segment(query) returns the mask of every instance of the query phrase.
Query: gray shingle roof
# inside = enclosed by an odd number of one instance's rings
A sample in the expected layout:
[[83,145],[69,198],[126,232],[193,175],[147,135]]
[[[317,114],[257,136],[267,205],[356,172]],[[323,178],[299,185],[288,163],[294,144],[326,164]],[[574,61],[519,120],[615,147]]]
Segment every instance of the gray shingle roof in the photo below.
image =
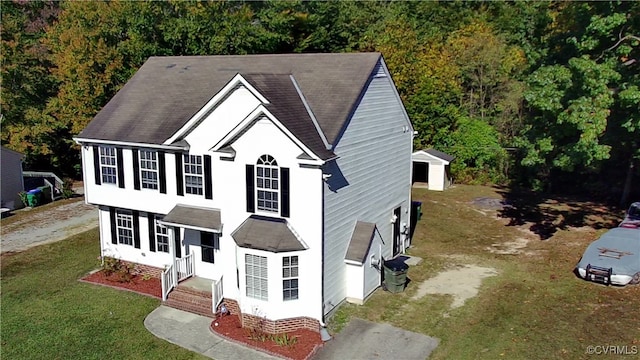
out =
[[162,222],[196,228],[213,230],[218,232],[221,231],[221,215],[219,210],[195,207],[183,205],[176,205],[162,220]]
[[295,234],[289,229],[286,219],[265,217],[266,216],[251,215],[231,234],[238,246],[242,247],[268,251],[273,252],[281,252],[305,250],[304,245],[300,242]]
[[364,263],[367,254],[369,250],[376,226],[375,224],[366,222],[358,221],[355,226],[354,229],[345,258],[347,260],[355,261],[360,263]]
[[327,150],[305,107],[303,102],[296,90],[290,75],[286,74],[282,75],[264,74],[240,74],[254,87],[271,102],[266,107],[288,130],[308,147],[317,155],[324,159],[327,159],[335,156],[332,151]]
[[[169,138],[179,129],[238,73],[245,74],[290,74],[294,77],[318,122],[330,143],[334,142],[351,113],[380,57],[380,53],[344,53],[340,54],[290,54],[268,55],[151,57],[104,107],[77,137],[82,138],[156,144],[161,144]],[[252,80],[260,88],[266,89],[267,95],[283,100],[282,106],[273,100],[274,111],[282,115],[286,106],[294,106],[293,113],[300,114],[301,101],[294,99],[289,85],[279,76],[256,78]],[[302,141],[314,143],[308,125],[302,124],[297,128],[293,125],[297,119],[290,118],[286,126],[294,127],[296,133],[303,137]]]
[[451,155],[439,151],[434,149],[426,149],[425,152],[429,154],[444,160],[448,162],[451,162],[455,157]]

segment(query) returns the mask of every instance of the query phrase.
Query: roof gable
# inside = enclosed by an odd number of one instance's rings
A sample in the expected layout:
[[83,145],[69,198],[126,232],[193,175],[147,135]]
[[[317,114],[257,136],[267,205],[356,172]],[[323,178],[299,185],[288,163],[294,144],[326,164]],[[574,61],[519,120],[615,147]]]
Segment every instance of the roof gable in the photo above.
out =
[[433,158],[444,161],[447,166],[453,159],[454,161],[455,157],[446,153],[438,151],[434,149],[428,149],[424,150],[420,150],[413,153],[412,155],[414,158],[418,155],[421,155]]
[[[380,57],[380,53],[349,53],[345,54],[300,54],[216,56],[151,57],[98,114],[80,134],[79,138],[155,144],[161,144],[170,138],[190,120],[238,73],[251,74],[291,74],[328,142],[333,143],[356,103]],[[268,79],[273,83],[267,84],[265,79],[255,79],[255,83],[265,80],[264,84],[270,89],[279,79]],[[303,107],[305,102],[299,100]]]

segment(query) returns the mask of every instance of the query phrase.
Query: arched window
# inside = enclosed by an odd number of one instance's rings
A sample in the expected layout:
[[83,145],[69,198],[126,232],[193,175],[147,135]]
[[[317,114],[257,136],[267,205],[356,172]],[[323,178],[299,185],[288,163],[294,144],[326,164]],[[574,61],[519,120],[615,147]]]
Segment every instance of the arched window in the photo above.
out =
[[261,155],[257,162],[256,177],[257,205],[257,209],[262,211],[275,212],[279,211],[278,203],[279,191],[279,169],[276,161],[271,155]]

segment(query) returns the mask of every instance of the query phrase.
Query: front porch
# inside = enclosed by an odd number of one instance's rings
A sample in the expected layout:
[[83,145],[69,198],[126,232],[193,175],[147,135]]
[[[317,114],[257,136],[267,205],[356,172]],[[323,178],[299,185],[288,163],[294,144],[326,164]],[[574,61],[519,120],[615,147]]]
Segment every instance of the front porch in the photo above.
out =
[[170,307],[211,318],[215,318],[215,314],[217,310],[217,306],[222,299],[222,294],[218,293],[214,290],[216,282],[208,279],[197,277],[191,277],[179,283],[163,300],[163,304]]
[[176,258],[173,264],[167,267],[161,274],[162,296],[163,303],[168,306],[205,316],[214,317],[218,307],[223,299],[222,275],[219,279],[215,280],[194,276],[195,272],[195,267],[194,254],[192,253],[183,258]]

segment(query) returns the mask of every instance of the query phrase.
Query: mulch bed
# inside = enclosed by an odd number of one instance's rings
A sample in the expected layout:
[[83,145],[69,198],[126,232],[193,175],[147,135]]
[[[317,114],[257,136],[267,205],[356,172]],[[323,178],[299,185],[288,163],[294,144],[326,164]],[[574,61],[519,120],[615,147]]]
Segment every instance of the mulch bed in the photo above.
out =
[[263,341],[252,339],[249,330],[241,327],[240,318],[236,315],[228,315],[219,317],[211,323],[210,327],[213,332],[226,339],[275,356],[287,359],[298,360],[303,360],[310,359],[323,344],[319,333],[305,329],[301,329],[286,333],[290,337],[297,337],[296,343],[291,347],[279,345],[270,339]]
[[[279,345],[270,339],[263,341],[251,339],[249,330],[241,327],[240,320],[237,315],[229,315],[216,318],[211,324],[211,330],[218,335],[230,341],[279,357],[294,360],[309,360],[323,344],[319,333],[305,329],[301,329],[287,333],[288,337],[297,337],[296,343],[291,347]],[[102,270],[84,276],[80,281],[110,287],[117,289],[134,292],[143,295],[161,299],[161,279],[152,277],[147,279],[140,275],[134,275],[131,282],[122,282],[119,274],[115,273],[108,275]]]
[[161,299],[162,295],[161,284],[161,279],[153,277],[149,278],[144,278],[140,275],[134,275],[129,283],[121,281],[119,274],[115,273],[108,275],[102,270],[93,273],[88,275],[80,279],[80,281],[101,285],[123,290],[134,292],[139,294]]

